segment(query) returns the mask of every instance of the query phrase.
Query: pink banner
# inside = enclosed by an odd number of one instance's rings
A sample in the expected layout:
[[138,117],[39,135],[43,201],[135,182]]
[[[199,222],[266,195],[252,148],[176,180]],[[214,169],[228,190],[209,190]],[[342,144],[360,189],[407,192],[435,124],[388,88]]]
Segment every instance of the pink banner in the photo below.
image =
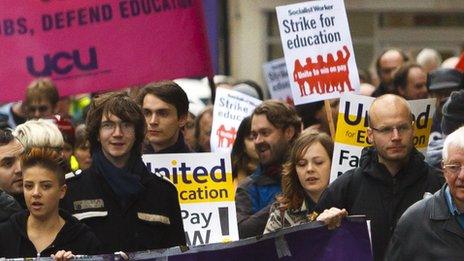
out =
[[207,43],[206,31],[204,25],[201,0],[24,0],[1,0],[0,5],[0,102],[23,99],[26,86],[36,77],[50,77],[56,82],[61,96],[73,94],[115,89],[144,84],[152,81],[185,77],[208,76],[212,74],[211,63]]

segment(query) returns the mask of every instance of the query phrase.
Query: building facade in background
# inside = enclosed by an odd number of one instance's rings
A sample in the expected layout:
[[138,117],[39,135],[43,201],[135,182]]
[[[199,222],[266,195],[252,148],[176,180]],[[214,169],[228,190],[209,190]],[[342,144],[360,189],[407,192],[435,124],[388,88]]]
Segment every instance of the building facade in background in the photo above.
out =
[[[422,49],[426,47],[437,49],[444,59],[459,55],[464,47],[464,6],[460,0],[345,0],[357,65],[360,70],[368,70],[376,56],[385,48],[394,47],[401,48],[413,57]],[[262,63],[283,57],[275,9],[276,6],[296,3],[302,1],[286,0],[234,0],[227,2],[228,29],[226,54],[228,62],[223,73],[229,74],[237,79],[252,79],[263,85],[265,84],[262,72]]]

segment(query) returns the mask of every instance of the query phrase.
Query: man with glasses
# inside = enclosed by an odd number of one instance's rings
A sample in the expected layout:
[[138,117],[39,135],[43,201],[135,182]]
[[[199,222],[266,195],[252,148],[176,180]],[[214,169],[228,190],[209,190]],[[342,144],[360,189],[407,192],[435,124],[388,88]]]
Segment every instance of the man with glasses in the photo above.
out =
[[464,260],[464,148],[464,127],[461,127],[446,137],[443,149],[443,157],[442,166],[446,182],[444,186],[432,196],[417,202],[408,209],[401,218],[392,237],[386,257],[387,260]]
[[180,245],[185,245],[185,236],[181,217],[177,191],[174,185],[160,176],[154,175],[148,170],[141,158],[141,148],[146,129],[145,120],[140,108],[126,93],[110,93],[97,97],[90,105],[86,121],[87,131],[92,157],[92,165],[81,174],[68,180],[68,190],[62,206],[83,222],[91,227],[103,246],[103,253],[110,253],[121,250],[129,252],[170,247]]
[[26,91],[25,107],[26,111],[27,118],[29,119],[52,118],[56,110],[56,107],[59,100],[59,96],[58,91],[55,85],[50,79],[44,78],[40,78],[31,82]]
[[373,146],[363,149],[359,167],[348,171],[335,180],[322,195],[317,207],[318,212],[331,207],[344,208],[352,215],[364,215],[371,221],[372,241],[375,260],[382,260],[394,229],[399,218],[407,208],[419,200],[425,195],[437,191],[444,182],[440,173],[425,163],[423,155],[413,147],[414,124],[409,104],[404,98],[390,94],[386,94],[376,99],[371,105],[368,115],[369,126],[367,130],[369,140],[372,142]]

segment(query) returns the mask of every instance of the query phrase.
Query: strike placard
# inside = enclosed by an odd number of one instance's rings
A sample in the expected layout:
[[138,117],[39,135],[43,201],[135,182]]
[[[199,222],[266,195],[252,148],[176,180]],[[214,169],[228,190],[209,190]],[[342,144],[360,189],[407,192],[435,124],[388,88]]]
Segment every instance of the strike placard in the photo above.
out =
[[34,78],[47,77],[53,80],[62,96],[80,93],[117,89],[144,84],[153,81],[185,77],[212,76],[212,68],[207,44],[201,0],[171,1],[121,0],[115,1],[77,0],[57,1],[1,0],[0,5],[0,43],[1,47],[0,58],[0,84],[2,91],[0,102],[24,99],[25,89]]
[[210,140],[211,150],[214,151],[230,152],[236,137],[239,125],[244,118],[252,114],[253,110],[263,101],[259,100],[239,92],[224,88],[217,88],[213,112],[213,118],[211,135]]
[[[367,127],[369,126],[367,114],[371,104],[375,98],[371,97],[351,94],[344,94],[340,100],[339,113],[337,123],[337,129],[335,137],[334,152],[333,156],[330,181],[332,181],[348,170],[358,167],[362,149],[367,146],[372,145],[367,138]],[[430,132],[432,125],[432,119],[435,112],[435,98],[430,99],[414,100],[408,101],[411,107],[411,111],[414,116],[414,133],[413,144],[421,153],[426,154]]]
[[198,245],[239,240],[235,206],[235,189],[233,184],[230,157],[230,154],[218,153],[187,153],[185,154],[145,154],[142,158],[145,163],[151,171],[167,178],[177,187],[184,228],[188,245]]
[[270,92],[271,99],[276,99],[284,101],[291,105],[294,104],[290,87],[290,84],[288,76],[288,72],[286,67],[285,58],[280,58],[263,64],[263,74],[267,85]]
[[323,1],[313,1],[277,7],[276,9],[280,33],[293,98],[296,105],[340,97],[341,92],[356,92],[359,88],[359,79],[345,7],[343,0],[325,0]]

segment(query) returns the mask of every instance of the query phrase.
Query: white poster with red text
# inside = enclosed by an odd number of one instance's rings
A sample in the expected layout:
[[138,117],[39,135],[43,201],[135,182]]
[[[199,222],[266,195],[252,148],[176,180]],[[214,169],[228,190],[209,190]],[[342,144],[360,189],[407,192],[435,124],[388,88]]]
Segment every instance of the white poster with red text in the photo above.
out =
[[360,84],[345,7],[343,0],[326,0],[322,1],[313,1],[276,7],[279,28],[294,102],[297,105],[335,98],[339,98],[342,93],[351,92],[357,92]]
[[212,152],[219,151],[230,152],[234,143],[239,126],[242,120],[246,117],[252,114],[253,111],[262,101],[239,92],[224,88],[217,88],[213,112],[213,118],[210,142]]

